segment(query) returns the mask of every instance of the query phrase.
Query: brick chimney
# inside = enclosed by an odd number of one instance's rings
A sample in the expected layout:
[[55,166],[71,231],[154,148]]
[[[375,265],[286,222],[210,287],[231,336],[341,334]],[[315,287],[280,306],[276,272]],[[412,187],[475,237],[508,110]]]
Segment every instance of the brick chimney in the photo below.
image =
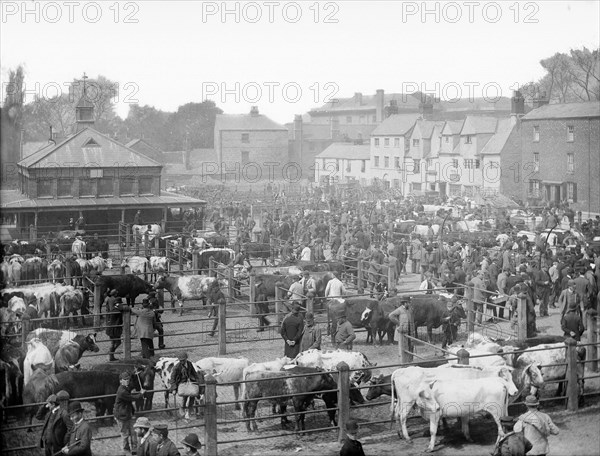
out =
[[535,109],[545,105],[549,104],[549,100],[546,95],[545,91],[540,94],[538,93],[537,92],[533,99],[533,109]]
[[293,139],[296,140],[301,140],[302,138],[302,130],[303,124],[302,115],[296,115],[294,116]]
[[433,103],[431,98],[427,97],[424,101],[419,104],[419,109],[422,116],[424,120],[431,120],[433,117]]
[[335,141],[339,138],[340,134],[340,132],[339,119],[335,118],[331,118],[331,127],[330,131],[331,139]]
[[259,111],[258,106],[252,106],[250,112],[251,116],[257,116],[259,115]]
[[375,99],[376,117],[376,121],[377,123],[381,123],[384,119],[384,90],[382,89],[377,89],[376,92]]
[[361,105],[362,105],[362,93],[358,92],[354,94],[354,100],[356,104]]
[[513,115],[520,116],[524,114],[525,100],[520,91],[517,90],[513,92],[513,96],[511,99],[511,116]]

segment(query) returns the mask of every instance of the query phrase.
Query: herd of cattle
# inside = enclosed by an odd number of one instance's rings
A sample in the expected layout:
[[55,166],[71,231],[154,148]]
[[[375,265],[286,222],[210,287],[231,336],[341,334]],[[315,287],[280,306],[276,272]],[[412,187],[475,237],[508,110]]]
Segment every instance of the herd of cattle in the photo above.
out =
[[[433,449],[439,418],[463,417],[462,426],[465,436],[469,440],[468,418],[481,411],[486,411],[493,417],[501,434],[500,417],[507,413],[508,403],[528,394],[539,394],[545,383],[566,379],[566,348],[562,336],[547,336],[520,342],[508,340],[492,340],[474,332],[462,346],[451,346],[447,355],[397,369],[388,375],[372,373],[378,363],[372,363],[362,352],[309,350],[292,359],[286,357],[259,363],[251,363],[247,358],[203,358],[193,363],[201,383],[207,374],[213,375],[217,382],[233,386],[236,410],[242,408],[248,432],[258,430],[254,419],[259,401],[266,400],[279,408],[282,428],[286,426],[285,410],[289,399],[294,407],[296,432],[305,429],[304,414],[316,397],[325,402],[331,425],[336,425],[336,413],[339,363],[345,362],[350,368],[350,404],[361,404],[366,402],[361,390],[367,389],[366,400],[371,401],[383,395],[391,396],[391,410],[398,423],[398,435],[409,440],[405,421],[414,405],[431,422],[432,435],[429,451]],[[20,404],[29,405],[43,403],[49,395],[63,389],[75,398],[94,403],[97,417],[111,414],[121,371],[131,371],[134,388],[148,390],[136,405],[137,410],[151,410],[154,390],[164,389],[166,409],[171,395],[171,373],[179,359],[164,357],[150,360],[134,359],[93,365],[90,370],[81,370],[77,364],[85,351],[98,352],[94,334],[83,335],[68,331],[36,329],[27,336],[27,353],[10,345],[3,348],[4,387],[2,393],[2,407]],[[457,364],[458,350],[464,347],[471,354],[470,365]],[[36,407],[23,408],[22,415],[32,421]],[[155,377],[158,373],[161,386],[155,386]],[[200,397],[204,392],[204,385],[200,385]],[[561,382],[556,395],[561,395]],[[582,379],[583,363],[579,363]]]

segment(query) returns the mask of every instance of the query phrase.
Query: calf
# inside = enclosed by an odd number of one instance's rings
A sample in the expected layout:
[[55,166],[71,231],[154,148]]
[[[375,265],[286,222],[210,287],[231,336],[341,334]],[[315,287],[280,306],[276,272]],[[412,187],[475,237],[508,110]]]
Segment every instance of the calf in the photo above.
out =
[[29,424],[32,424],[33,418],[36,413],[38,406],[33,404],[42,403],[46,401],[48,396],[58,391],[58,380],[54,374],[53,369],[42,365],[36,365],[29,381],[23,388],[23,405],[32,405],[29,407],[25,408],[25,413],[29,418]]
[[164,257],[156,256],[151,256],[148,263],[150,274],[150,281],[158,279],[158,275],[165,275],[169,272],[168,265],[169,267],[169,262],[168,258]]
[[[307,406],[316,394],[321,392],[327,408],[332,410],[328,410],[329,419],[332,426],[337,426],[335,419],[335,409],[337,405],[337,386],[331,375],[323,372],[319,369],[296,366],[281,372],[263,371],[250,373],[246,380],[245,398],[243,416],[250,419],[246,422],[247,432],[258,431],[254,418],[258,401],[265,397],[278,396],[268,401],[278,403],[282,414],[285,414],[287,400],[291,397],[296,414],[295,431],[305,430],[305,422],[304,417]],[[286,427],[287,417],[281,417],[282,428]],[[292,377],[288,375],[300,375],[303,374],[313,374],[308,376]]]

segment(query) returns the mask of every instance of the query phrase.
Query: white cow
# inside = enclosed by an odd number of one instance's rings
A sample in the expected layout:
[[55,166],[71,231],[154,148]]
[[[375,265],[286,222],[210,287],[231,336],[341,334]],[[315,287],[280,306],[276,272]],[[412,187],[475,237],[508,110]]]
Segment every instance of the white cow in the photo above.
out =
[[93,268],[94,269],[99,273],[97,274],[102,274],[103,271],[107,269],[112,269],[113,265],[112,260],[111,258],[105,259],[102,256],[98,255],[89,260]]
[[35,338],[27,341],[27,353],[23,363],[24,385],[27,385],[33,373],[33,366],[40,364],[44,365],[45,369],[49,372],[49,369],[54,370],[54,359],[48,348],[40,339]]
[[148,262],[147,258],[139,256],[134,256],[130,257],[124,258],[121,264],[121,268],[128,267],[132,274],[145,274]]
[[132,225],[132,232],[134,235],[138,234],[143,240],[145,234],[148,233],[148,240],[151,241],[157,236],[161,236],[160,235],[162,231],[160,225],[156,224],[147,224],[149,225],[143,224],[145,225]]
[[285,356],[272,361],[257,363],[253,363],[248,366],[244,368],[242,377],[244,381],[248,374],[255,372],[264,371],[277,371],[281,370],[283,366],[293,363],[293,359]]
[[[249,360],[245,358],[224,358],[208,357],[192,363],[196,370],[202,370],[206,373],[212,374],[218,383],[240,382],[243,378],[243,370],[249,366]],[[233,385],[235,400],[239,401],[240,383],[234,383]],[[236,411],[240,409],[240,405],[236,402],[235,407]]]
[[165,274],[169,272],[168,270],[169,262],[168,258],[159,256],[151,256],[149,260],[150,280],[156,280],[158,274]]
[[14,296],[9,300],[8,305],[8,309],[9,309],[19,316],[25,313],[26,309],[26,305],[24,299],[16,296]]
[[351,371],[351,381],[358,383],[362,381],[367,382],[371,377],[371,370],[364,368],[374,367],[378,364],[369,361],[365,355],[360,352],[346,351],[342,350],[328,351],[324,352],[320,350],[312,349],[301,353],[294,359],[294,363],[299,366],[306,367],[320,367],[326,370],[337,371],[339,363],[345,362]]

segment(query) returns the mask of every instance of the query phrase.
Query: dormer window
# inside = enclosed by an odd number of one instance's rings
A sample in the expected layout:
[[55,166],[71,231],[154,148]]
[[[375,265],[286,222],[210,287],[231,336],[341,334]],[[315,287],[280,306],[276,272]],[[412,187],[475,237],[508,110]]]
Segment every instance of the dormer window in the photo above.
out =
[[92,138],[90,138],[82,147],[86,148],[95,147],[102,147]]

